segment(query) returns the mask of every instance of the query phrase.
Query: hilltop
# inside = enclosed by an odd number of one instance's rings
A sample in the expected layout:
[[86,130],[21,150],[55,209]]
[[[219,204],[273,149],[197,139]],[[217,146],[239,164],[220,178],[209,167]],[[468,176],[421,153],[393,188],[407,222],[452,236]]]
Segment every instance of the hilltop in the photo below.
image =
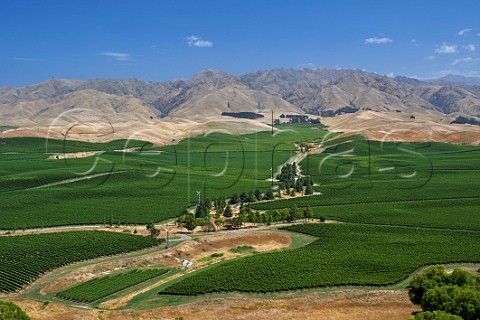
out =
[[[137,79],[105,79],[75,80],[51,79],[41,83],[19,88],[6,87],[0,88],[0,115],[3,126],[20,127],[1,136],[22,135],[43,136],[47,134],[59,137],[68,132],[71,138],[81,139],[86,134],[90,135],[88,139],[107,140],[114,138],[126,137],[138,131],[139,127],[153,130],[163,137],[152,137],[152,133],[143,137],[161,144],[194,133],[206,132],[212,128],[227,128],[236,132],[248,132],[268,129],[267,125],[271,120],[270,111],[274,111],[276,119],[282,114],[309,114],[313,116],[331,116],[351,112],[348,116],[361,119],[363,128],[370,117],[361,114],[375,112],[386,114],[385,123],[397,123],[393,119],[425,119],[440,126],[443,130],[478,131],[474,126],[450,126],[450,121],[459,116],[480,117],[480,87],[468,84],[457,79],[445,78],[440,81],[430,82],[404,77],[391,77],[357,70],[307,69],[275,69],[237,75],[209,69],[200,72],[190,79],[180,79],[164,82],[149,82]],[[253,121],[230,119],[221,116],[221,112],[239,112],[244,111],[255,112],[267,115],[263,120]],[[342,130],[356,130],[355,121],[343,121]],[[327,123],[340,121],[325,118]],[[469,143],[477,141],[479,136],[475,136]],[[96,137],[91,136],[97,131]]]

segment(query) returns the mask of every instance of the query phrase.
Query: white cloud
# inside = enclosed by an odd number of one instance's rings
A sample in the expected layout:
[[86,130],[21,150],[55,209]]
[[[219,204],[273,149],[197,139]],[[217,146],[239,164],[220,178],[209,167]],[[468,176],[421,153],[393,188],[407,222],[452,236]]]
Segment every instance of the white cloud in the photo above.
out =
[[384,44],[393,42],[393,40],[389,38],[385,37],[380,38],[376,37],[373,37],[365,39],[364,43],[367,44]]
[[435,51],[437,53],[446,54],[457,53],[458,51],[458,46],[456,45],[448,45],[447,43],[443,42],[441,46],[436,48]]
[[457,33],[459,36],[463,36],[470,32],[471,31],[473,30],[470,28],[466,28],[462,30],[461,30]]
[[480,62],[480,60],[479,58],[466,57],[464,58],[456,59],[450,63],[452,64],[450,65],[467,64],[468,64]]
[[102,52],[104,53],[100,53],[100,55],[110,57],[118,61],[131,61],[131,55],[130,53],[112,52]]
[[186,38],[187,44],[190,47],[211,47],[213,46],[213,42],[211,41],[201,39],[201,37],[193,35]]
[[392,72],[388,73],[385,75],[390,78],[394,78],[394,73]]
[[467,44],[469,45],[465,45],[464,47],[467,51],[471,52],[475,52],[476,50],[476,45],[474,44]]
[[432,55],[429,56],[424,59],[428,60],[432,60],[436,59],[436,56]]

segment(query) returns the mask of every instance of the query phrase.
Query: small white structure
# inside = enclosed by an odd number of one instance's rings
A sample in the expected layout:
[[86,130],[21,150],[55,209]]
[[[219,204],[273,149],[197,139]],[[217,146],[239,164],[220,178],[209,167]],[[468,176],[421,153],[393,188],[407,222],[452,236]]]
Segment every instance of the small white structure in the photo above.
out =
[[185,269],[190,267],[194,264],[193,263],[187,260],[183,260],[182,265],[182,269]]

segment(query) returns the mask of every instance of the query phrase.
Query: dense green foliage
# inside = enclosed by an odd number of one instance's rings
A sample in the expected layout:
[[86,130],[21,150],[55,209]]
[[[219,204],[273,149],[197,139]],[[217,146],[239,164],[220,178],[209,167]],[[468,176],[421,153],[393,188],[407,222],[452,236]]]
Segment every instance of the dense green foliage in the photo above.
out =
[[337,220],[346,222],[391,225],[398,225],[416,227],[425,227],[455,229],[459,229],[480,230],[480,216],[477,211],[480,205],[480,198],[471,198],[463,199],[418,201],[413,201],[374,203],[350,205],[326,206],[318,206],[313,208],[315,217],[324,216],[331,220]]
[[[131,142],[119,141],[106,144],[90,144],[85,142],[48,140],[48,147],[45,139],[31,138],[0,139],[0,225],[0,229],[21,229],[33,227],[91,224],[144,224],[162,221],[179,215],[184,209],[197,204],[197,191],[201,191],[202,199],[228,197],[232,194],[260,190],[264,195],[271,185],[266,179],[271,176],[271,167],[274,171],[295,153],[294,142],[319,140],[327,133],[315,125],[283,126],[272,136],[271,131],[238,136],[215,132],[184,140],[175,145],[155,147],[147,143],[136,141]],[[48,158],[52,152],[61,153],[91,151],[101,150],[106,152],[91,157],[53,160]],[[137,151],[125,152],[114,151],[137,146]]]
[[161,294],[178,294],[183,295],[233,291],[252,292],[266,292],[328,286],[354,285],[375,286],[392,284],[404,279],[414,271],[424,265],[439,263],[458,262],[480,262],[480,249],[478,245],[480,238],[480,233],[472,231],[458,231],[365,225],[335,224],[304,224],[287,227],[286,230],[317,236],[319,239],[304,247],[254,255],[240,259],[221,263],[211,268],[199,271],[185,277],[163,290]]
[[455,124],[467,124],[476,125],[480,125],[480,121],[474,118],[459,116],[458,117],[450,123]]
[[351,137],[327,142],[324,153],[310,155],[299,164],[302,168],[302,174],[312,177],[316,184],[313,189],[323,194],[296,199],[285,199],[272,202],[255,203],[252,208],[262,210],[268,210],[289,207],[295,204],[301,207],[309,206],[316,207],[333,207],[330,212],[336,211],[338,206],[365,204],[382,204],[386,207],[399,202],[415,202],[429,200],[446,200],[464,198],[480,199],[478,190],[480,189],[480,147],[462,146],[439,143],[400,144],[388,142],[384,143],[362,139],[358,137]]
[[431,311],[427,311],[425,312],[421,312],[415,315],[416,316],[412,319],[415,320],[462,320],[462,318],[456,315],[454,315],[441,311],[437,311],[429,312]]
[[441,311],[459,316],[465,320],[475,320],[480,318],[480,275],[475,275],[460,269],[455,269],[450,275],[446,272],[444,266],[432,266],[414,276],[411,281],[409,294],[412,301],[421,304],[423,310],[432,312]]
[[11,302],[5,301],[0,301],[0,320],[30,320],[30,318],[20,307],[15,304]]
[[113,294],[148,280],[157,277],[166,273],[169,270],[165,268],[163,269],[157,269],[133,270],[126,272],[115,274],[93,279],[67,289],[56,293],[56,296],[70,301],[90,303],[106,297]]
[[58,233],[36,234],[17,236],[0,236],[0,292],[9,292],[16,291],[37,278],[44,273],[51,270],[71,263],[103,256],[112,255],[138,250],[158,245],[160,240],[152,238],[111,232],[93,231],[75,231]]
[[231,117],[240,118],[253,119],[264,118],[264,115],[253,112],[222,112],[221,115],[223,116],[227,116]]

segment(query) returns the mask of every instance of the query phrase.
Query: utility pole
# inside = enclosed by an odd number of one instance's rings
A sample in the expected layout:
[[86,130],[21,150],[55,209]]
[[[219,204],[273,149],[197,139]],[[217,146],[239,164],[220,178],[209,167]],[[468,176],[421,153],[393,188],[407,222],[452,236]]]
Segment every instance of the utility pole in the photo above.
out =
[[169,245],[169,231],[170,230],[166,229],[166,248],[167,250],[170,246]]
[[274,112],[272,108],[271,112],[272,118],[271,128],[272,126],[272,136],[274,133]]
[[273,188],[273,167],[270,168],[271,174],[271,182]]

